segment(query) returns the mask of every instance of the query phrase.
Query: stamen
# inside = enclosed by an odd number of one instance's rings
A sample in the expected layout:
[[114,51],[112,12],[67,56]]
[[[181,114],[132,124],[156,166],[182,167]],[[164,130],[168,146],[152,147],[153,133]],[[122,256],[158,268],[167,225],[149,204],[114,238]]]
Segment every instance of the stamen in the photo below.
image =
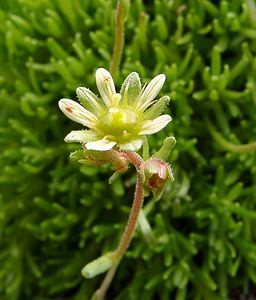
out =
[[123,134],[124,137],[126,137],[130,134],[129,133],[127,130],[124,130],[122,134]]
[[118,113],[119,112],[119,108],[115,107],[111,107],[110,109],[109,107],[109,112],[112,113]]

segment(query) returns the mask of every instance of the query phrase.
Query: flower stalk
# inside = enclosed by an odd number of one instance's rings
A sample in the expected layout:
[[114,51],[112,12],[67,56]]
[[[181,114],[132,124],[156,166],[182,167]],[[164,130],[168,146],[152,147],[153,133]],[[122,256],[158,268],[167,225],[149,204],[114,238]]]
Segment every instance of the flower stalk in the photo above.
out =
[[138,154],[134,152],[126,152],[125,155],[130,162],[135,166],[137,173],[137,179],[135,191],[134,198],[127,224],[119,244],[116,250],[114,251],[113,256],[116,262],[108,272],[100,287],[96,293],[94,297],[96,297],[96,300],[103,300],[110,284],[114,276],[118,266],[129,245],[136,227],[137,222],[140,210],[143,204],[143,176],[141,170],[144,162],[142,158]]
[[135,166],[137,173],[137,181],[135,191],[134,199],[129,217],[127,224],[119,245],[116,251],[115,252],[115,256],[119,259],[121,259],[125,252],[128,247],[132,237],[132,235],[136,226],[139,213],[141,208],[143,204],[143,176],[141,170],[142,167],[144,163],[143,159],[136,153],[134,152],[127,152],[126,155],[127,159]]
[[116,12],[115,27],[115,36],[113,52],[112,59],[110,66],[110,72],[114,78],[115,78],[118,71],[121,60],[124,44],[124,17],[123,6],[120,0],[119,0],[117,6]]

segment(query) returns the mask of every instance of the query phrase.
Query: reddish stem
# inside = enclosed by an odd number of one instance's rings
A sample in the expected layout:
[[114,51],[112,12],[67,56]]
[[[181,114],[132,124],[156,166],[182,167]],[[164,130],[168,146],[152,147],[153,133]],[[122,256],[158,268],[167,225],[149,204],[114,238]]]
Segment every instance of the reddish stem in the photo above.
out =
[[123,234],[120,242],[119,245],[116,250],[114,255],[119,259],[121,259],[129,245],[130,242],[137,223],[139,212],[143,204],[143,179],[140,171],[141,165],[142,165],[144,161],[143,160],[137,153],[133,152],[128,152],[124,154],[130,162],[135,166],[137,173],[137,179],[134,198],[132,206],[130,213],[125,230]]
[[135,191],[134,198],[128,221],[120,242],[117,248],[114,252],[114,256],[115,256],[117,260],[115,265],[109,270],[102,283],[99,289],[96,293],[96,300],[103,300],[110,284],[114,276],[118,266],[129,245],[136,226],[140,210],[143,204],[143,177],[140,169],[144,162],[142,158],[138,154],[134,152],[124,152],[123,155],[135,166],[137,173],[137,179]]

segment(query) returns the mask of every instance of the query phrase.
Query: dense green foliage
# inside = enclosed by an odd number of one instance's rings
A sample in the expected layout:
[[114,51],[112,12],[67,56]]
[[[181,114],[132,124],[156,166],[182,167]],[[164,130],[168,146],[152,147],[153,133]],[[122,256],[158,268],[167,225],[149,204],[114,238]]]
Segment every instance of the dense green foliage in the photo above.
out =
[[[175,182],[168,187],[161,201],[156,203],[150,198],[146,198],[145,211],[157,241],[151,245],[137,232],[111,286],[107,299],[177,299],[205,299],[209,300],[226,299],[231,295],[235,299],[242,294],[250,294],[250,288],[256,281],[256,170],[255,145],[242,147],[238,146],[256,141],[256,9],[253,1],[163,0],[148,1],[134,0],[126,14],[126,30],[125,45],[120,71],[116,80],[118,88],[128,72],[138,71],[144,83],[158,73],[165,73],[168,79],[161,93],[170,95],[172,100],[167,110],[174,120],[160,133],[150,138],[150,147],[158,149],[166,135],[174,135],[178,141],[170,161],[174,170]],[[40,300],[89,299],[102,280],[102,276],[87,281],[79,274],[83,266],[96,257],[114,248],[126,222],[132,198],[135,178],[133,169],[112,185],[108,185],[109,167],[98,169],[69,162],[69,153],[78,146],[65,144],[63,139],[68,132],[82,127],[67,119],[58,109],[57,102],[61,97],[75,98],[75,87],[86,86],[95,91],[95,70],[99,67],[108,68],[111,61],[114,37],[114,21],[116,1],[96,0],[1,0],[0,5],[0,147],[1,151],[0,162],[0,298],[4,300],[36,299]]]

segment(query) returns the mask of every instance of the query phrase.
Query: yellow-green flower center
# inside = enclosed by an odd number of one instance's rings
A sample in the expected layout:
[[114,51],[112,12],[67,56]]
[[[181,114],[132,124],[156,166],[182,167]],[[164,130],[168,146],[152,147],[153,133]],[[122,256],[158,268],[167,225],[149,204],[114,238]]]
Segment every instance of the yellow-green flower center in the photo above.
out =
[[115,140],[123,141],[124,142],[135,136],[138,132],[139,119],[138,115],[134,110],[130,108],[118,107],[110,107],[107,112],[100,117],[99,124],[99,128],[101,132],[105,135],[111,136],[115,138]]

